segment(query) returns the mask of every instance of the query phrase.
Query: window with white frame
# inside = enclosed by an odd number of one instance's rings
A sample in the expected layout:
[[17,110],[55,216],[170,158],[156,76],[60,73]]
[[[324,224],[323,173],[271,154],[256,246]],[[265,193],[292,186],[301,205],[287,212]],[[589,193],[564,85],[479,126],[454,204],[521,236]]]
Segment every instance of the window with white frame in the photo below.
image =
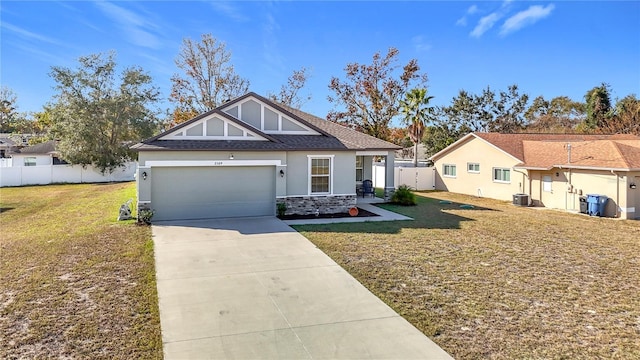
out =
[[24,160],[24,166],[36,166],[36,157],[25,157]]
[[510,169],[506,168],[494,168],[493,171],[493,181],[498,182],[509,183],[510,181]]
[[356,156],[356,181],[360,182],[363,181],[364,176],[363,175],[363,170],[364,156]]
[[443,175],[446,177],[456,177],[456,165],[450,164],[443,164]]
[[545,192],[552,192],[552,177],[550,176],[543,176],[542,180],[543,190]]
[[480,171],[480,164],[478,163],[467,163],[467,172],[472,173],[479,173]]
[[310,194],[329,194],[331,191],[331,167],[332,157],[310,157]]

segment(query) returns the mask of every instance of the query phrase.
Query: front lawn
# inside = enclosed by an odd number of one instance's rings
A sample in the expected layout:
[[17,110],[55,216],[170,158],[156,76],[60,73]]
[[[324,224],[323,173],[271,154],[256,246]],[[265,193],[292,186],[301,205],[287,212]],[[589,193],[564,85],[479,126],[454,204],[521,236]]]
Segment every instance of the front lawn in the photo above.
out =
[[162,358],[162,345],[159,320],[151,232],[149,227],[135,225],[135,221],[116,222],[120,205],[135,195],[135,183],[95,184],[37,186],[0,189],[0,224],[1,228],[0,253],[0,358],[72,358],[101,359]]
[[[550,210],[517,207],[505,202],[448,193],[418,193],[418,207],[383,206],[388,209],[410,216],[416,221],[295,226],[298,230],[404,317],[457,359],[500,358],[617,358],[640,359],[640,222],[596,218]],[[460,208],[460,204],[473,204],[473,209]],[[449,200],[452,204],[443,204],[439,200]]]

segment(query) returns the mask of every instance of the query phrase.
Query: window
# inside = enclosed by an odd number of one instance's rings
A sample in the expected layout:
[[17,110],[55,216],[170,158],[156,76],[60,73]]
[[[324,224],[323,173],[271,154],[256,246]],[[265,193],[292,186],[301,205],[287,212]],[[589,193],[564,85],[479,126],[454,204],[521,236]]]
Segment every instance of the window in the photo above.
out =
[[443,167],[443,175],[447,177],[456,177],[456,165],[446,164],[444,164]]
[[36,157],[25,157],[24,160],[24,166],[36,166]]
[[494,168],[493,171],[493,180],[496,182],[500,182],[509,183],[510,181],[510,169],[502,168]]
[[324,157],[314,158],[310,158],[310,194],[329,194],[331,191],[331,158]]
[[546,192],[552,192],[552,177],[550,176],[543,176],[542,181],[543,187],[543,191]]
[[360,182],[363,181],[364,176],[363,175],[363,169],[364,157],[362,156],[356,156],[356,181]]
[[467,171],[470,173],[479,173],[480,171],[480,164],[478,163],[467,163]]

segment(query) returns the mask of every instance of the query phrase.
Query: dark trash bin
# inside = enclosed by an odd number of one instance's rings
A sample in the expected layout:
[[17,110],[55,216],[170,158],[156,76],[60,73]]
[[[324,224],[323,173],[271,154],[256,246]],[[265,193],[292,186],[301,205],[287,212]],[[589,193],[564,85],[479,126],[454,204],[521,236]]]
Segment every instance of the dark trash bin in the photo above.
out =
[[599,216],[603,217],[605,216],[606,208],[607,203],[609,199],[608,197],[604,195],[600,195],[598,204],[598,208]]
[[588,212],[588,208],[587,197],[585,196],[580,196],[579,199],[579,212],[585,214],[589,213]]

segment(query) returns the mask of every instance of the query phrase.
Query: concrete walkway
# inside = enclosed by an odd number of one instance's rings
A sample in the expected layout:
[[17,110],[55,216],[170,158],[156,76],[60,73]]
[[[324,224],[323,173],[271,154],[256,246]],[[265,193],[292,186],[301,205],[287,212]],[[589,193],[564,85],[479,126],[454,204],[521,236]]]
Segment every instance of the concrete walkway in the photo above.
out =
[[452,358],[369,291],[304,237],[276,218],[254,218],[154,223],[152,230],[154,238],[158,292],[163,344],[165,359],[376,359],[383,358],[406,359],[448,359]]

